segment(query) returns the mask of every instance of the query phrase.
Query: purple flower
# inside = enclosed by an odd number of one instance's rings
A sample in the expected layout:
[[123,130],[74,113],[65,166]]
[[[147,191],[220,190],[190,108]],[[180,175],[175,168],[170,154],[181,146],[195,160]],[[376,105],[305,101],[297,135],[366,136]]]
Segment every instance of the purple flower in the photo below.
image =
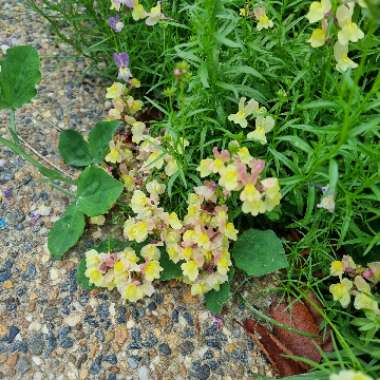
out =
[[114,17],[110,17],[108,21],[109,26],[117,33],[121,32],[124,26],[124,23],[121,21],[119,16],[112,16]]
[[121,3],[125,4],[128,8],[133,9],[137,2],[135,1],[137,0],[121,0]]
[[128,66],[129,66],[129,58],[128,53],[124,52],[120,53],[114,53],[113,56],[114,61],[118,68],[119,69],[118,74],[118,79],[125,80],[123,81],[128,81],[129,79],[132,75],[130,70]]

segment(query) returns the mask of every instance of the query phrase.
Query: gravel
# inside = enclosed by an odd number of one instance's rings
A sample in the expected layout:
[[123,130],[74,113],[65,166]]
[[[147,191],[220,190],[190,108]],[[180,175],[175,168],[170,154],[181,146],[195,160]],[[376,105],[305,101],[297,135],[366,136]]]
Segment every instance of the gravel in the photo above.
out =
[[[4,147],[0,147],[0,187],[5,196],[0,206],[0,379],[11,380],[65,379],[140,380],[157,378],[182,380],[187,379],[251,379],[255,373],[269,376],[273,373],[255,345],[235,320],[243,321],[249,314],[236,303],[229,304],[226,313],[217,320],[206,310],[200,300],[191,296],[186,285],[172,282],[159,285],[153,296],[134,305],[124,304],[117,294],[99,290],[85,291],[78,288],[75,277],[80,255],[97,241],[91,232],[61,261],[51,261],[46,245],[48,231],[69,203],[69,199],[61,193],[50,188],[33,168]],[[16,38],[20,44],[31,44],[39,50],[42,61],[42,79],[37,98],[17,112],[16,120],[21,136],[48,160],[74,176],[78,174],[64,166],[57,154],[58,135],[61,129],[70,128],[86,133],[104,114],[105,88],[108,84],[85,73],[89,63],[75,57],[70,48],[54,40],[45,21],[26,8],[25,2],[0,0],[0,43],[7,38]],[[263,280],[248,291],[255,303],[260,301],[260,290],[270,286]],[[6,135],[6,113],[0,113],[0,135]]]

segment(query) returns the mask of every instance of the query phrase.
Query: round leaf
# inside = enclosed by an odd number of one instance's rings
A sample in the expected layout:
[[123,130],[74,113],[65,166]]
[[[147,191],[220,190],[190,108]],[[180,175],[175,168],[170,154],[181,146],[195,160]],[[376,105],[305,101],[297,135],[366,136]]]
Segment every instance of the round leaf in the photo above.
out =
[[264,230],[250,229],[241,234],[235,243],[232,252],[232,256],[237,267],[246,273],[251,276],[262,276],[280,269],[286,268],[288,265],[283,246],[281,241],[272,230]]
[[105,213],[112,207],[119,197],[123,189],[123,185],[118,181],[108,174],[101,168],[91,166],[85,169],[80,176],[78,181],[77,196],[77,200],[76,202],[78,209],[88,216],[97,216]]
[[92,159],[89,150],[88,145],[80,133],[72,129],[67,129],[69,130],[62,131],[60,135],[59,146],[59,151],[65,163],[71,166],[77,167],[81,167],[88,166],[91,162]]

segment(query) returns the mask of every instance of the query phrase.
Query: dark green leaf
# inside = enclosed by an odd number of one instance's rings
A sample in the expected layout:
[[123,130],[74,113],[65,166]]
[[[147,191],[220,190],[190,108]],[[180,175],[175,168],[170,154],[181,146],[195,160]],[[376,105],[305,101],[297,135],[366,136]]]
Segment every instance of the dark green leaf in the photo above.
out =
[[78,285],[82,288],[88,290],[90,290],[94,288],[94,285],[90,284],[88,277],[85,275],[86,267],[86,261],[84,257],[80,262],[80,263],[77,269],[76,278]]
[[231,294],[230,287],[230,282],[226,282],[221,285],[219,290],[218,291],[214,290],[210,291],[211,292],[206,293],[205,298],[206,305],[209,310],[215,315],[220,314],[222,310],[224,305],[227,303],[230,298]]
[[182,275],[182,271],[180,265],[180,263],[175,263],[171,261],[165,249],[161,249],[160,265],[163,269],[160,276],[160,280],[163,281],[167,281],[180,278]]
[[81,167],[88,166],[91,162],[91,156],[89,150],[88,144],[80,133],[72,129],[67,129],[69,130],[62,131],[60,135],[59,146],[59,151],[65,163],[71,166],[77,167]]
[[41,80],[40,70],[40,60],[37,50],[30,46],[14,46],[16,47],[9,48],[5,57],[0,63],[0,109],[6,108],[15,109],[30,101],[36,94],[36,84]]
[[76,204],[77,204],[78,209],[88,216],[97,216],[105,213],[112,207],[119,197],[123,189],[123,185],[118,181],[108,174],[103,169],[92,166],[85,169],[79,177],[77,193],[78,195]]
[[85,219],[83,213],[76,209],[75,205],[71,205],[66,210],[62,217],[55,223],[48,236],[48,248],[53,258],[57,259],[61,259],[64,254],[72,247],[75,245],[83,233],[85,225]]
[[235,244],[232,250],[232,256],[237,267],[252,276],[261,276],[275,271],[287,267],[288,265],[283,246],[281,241],[272,230],[264,230],[250,229],[241,234]]
[[101,253],[106,253],[122,251],[124,249],[128,246],[129,246],[129,242],[127,241],[121,241],[116,239],[112,239],[110,238],[103,241],[93,248],[98,252]]
[[121,124],[119,121],[102,121],[97,123],[95,127],[90,131],[88,140],[90,153],[93,158],[93,162],[98,163],[102,162],[105,156],[108,149],[109,143],[117,129]]

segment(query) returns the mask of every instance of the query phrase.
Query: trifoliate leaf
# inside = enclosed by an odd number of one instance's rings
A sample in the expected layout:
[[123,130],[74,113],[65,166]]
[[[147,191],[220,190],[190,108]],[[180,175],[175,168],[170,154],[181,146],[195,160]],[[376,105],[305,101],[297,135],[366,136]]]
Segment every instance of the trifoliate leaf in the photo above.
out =
[[90,154],[88,144],[80,133],[72,129],[68,129],[60,133],[59,147],[59,151],[65,163],[68,165],[76,167],[81,167],[88,166],[91,162],[92,158]]

